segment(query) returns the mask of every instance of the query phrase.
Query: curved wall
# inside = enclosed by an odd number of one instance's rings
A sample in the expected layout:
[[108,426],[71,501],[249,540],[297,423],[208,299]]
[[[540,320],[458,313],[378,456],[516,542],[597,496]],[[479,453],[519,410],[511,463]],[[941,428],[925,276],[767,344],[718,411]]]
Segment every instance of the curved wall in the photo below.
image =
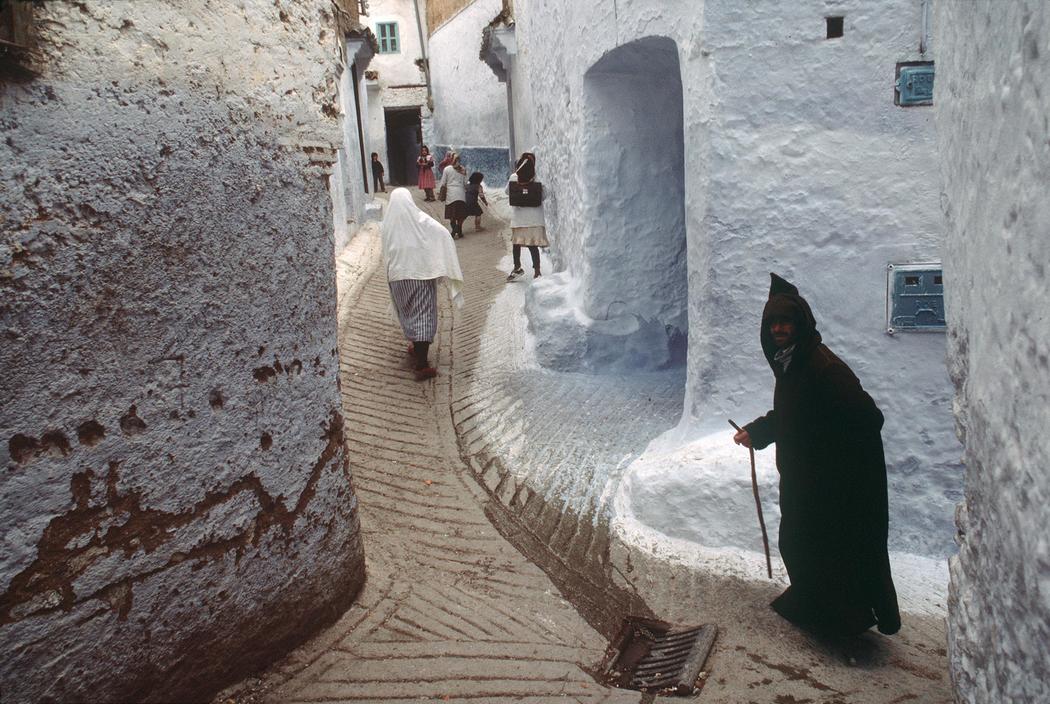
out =
[[364,577],[355,498],[344,448],[337,379],[332,209],[326,178],[341,137],[337,116],[338,42],[329,4],[259,2],[178,6],[153,3],[36,3],[33,80],[0,84],[0,193],[0,327],[3,331],[0,427],[0,687],[5,701],[186,701],[206,699],[215,688],[295,644],[348,606]]

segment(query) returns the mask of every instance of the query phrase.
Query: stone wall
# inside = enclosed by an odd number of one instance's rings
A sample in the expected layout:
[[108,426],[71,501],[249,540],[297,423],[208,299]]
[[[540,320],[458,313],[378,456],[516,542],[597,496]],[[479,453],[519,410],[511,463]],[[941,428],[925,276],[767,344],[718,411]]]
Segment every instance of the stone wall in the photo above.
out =
[[960,552],[952,562],[949,613],[951,670],[960,701],[977,703],[1050,701],[1050,546],[1046,527],[1050,522],[1050,448],[1045,432],[1050,422],[1050,331],[1045,314],[1050,258],[1050,202],[1045,193],[1050,174],[1047,116],[1050,112],[1050,9],[1040,0],[1006,3],[984,0],[977,2],[939,2],[935,22],[937,42],[936,114],[948,231],[946,265],[949,278],[950,367],[956,386],[956,417],[965,446],[966,494],[957,514]]
[[0,223],[0,366],[0,439],[0,689],[4,701],[193,701],[293,645],[348,606],[365,576],[354,493],[344,449],[337,380],[332,203],[326,175],[341,139],[337,99],[339,50],[331,3],[254,0],[238,3],[111,3],[36,3],[33,80],[0,84]]

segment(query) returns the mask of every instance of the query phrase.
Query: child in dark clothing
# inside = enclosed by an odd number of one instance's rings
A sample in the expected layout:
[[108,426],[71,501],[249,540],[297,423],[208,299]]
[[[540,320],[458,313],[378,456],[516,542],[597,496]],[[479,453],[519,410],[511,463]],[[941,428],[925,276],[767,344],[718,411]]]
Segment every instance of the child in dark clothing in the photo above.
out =
[[475,231],[481,230],[481,216],[483,211],[479,203],[479,200],[487,206],[488,202],[485,197],[482,183],[483,179],[483,174],[479,172],[474,172],[469,176],[467,185],[465,188],[465,199],[467,210],[467,216],[471,215],[475,216]]
[[378,153],[374,152],[371,155],[371,166],[373,178],[374,192],[385,192],[384,175],[385,171],[383,166],[379,159]]

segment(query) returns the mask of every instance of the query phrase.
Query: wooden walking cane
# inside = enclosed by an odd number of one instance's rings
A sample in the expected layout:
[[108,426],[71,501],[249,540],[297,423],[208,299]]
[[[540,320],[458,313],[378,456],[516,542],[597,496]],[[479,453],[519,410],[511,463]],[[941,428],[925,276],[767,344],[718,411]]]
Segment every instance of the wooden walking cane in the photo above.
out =
[[[767,573],[769,578],[772,578],[772,573],[770,552],[767,533],[764,520],[758,488],[754,449],[749,447],[752,486],[758,518],[761,530],[764,549],[767,566]],[[729,419],[729,424],[740,433],[743,429],[733,421]]]

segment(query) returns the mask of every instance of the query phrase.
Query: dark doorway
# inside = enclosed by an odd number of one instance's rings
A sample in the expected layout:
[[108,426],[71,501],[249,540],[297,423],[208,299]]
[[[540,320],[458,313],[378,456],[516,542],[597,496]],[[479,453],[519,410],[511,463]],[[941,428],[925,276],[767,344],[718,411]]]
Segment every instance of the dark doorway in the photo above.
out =
[[420,107],[399,109],[385,109],[385,119],[387,142],[387,155],[389,162],[387,170],[388,182],[394,185],[409,185],[417,183],[418,175],[416,168],[416,161],[422,141],[421,118]]

